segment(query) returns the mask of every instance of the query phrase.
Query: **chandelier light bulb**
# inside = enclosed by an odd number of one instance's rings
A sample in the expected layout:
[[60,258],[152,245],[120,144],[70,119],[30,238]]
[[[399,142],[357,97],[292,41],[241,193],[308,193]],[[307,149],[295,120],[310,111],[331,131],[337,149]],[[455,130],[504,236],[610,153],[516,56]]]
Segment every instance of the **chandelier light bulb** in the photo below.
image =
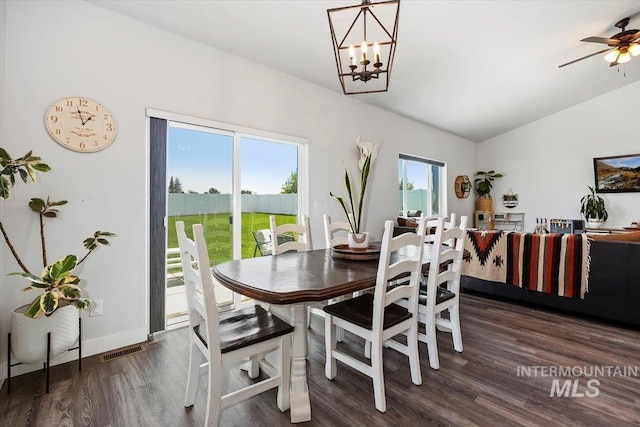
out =
[[625,53],[621,53],[619,57],[617,62],[621,64],[624,63],[629,62],[631,59],[631,55],[627,52],[623,52]]
[[633,56],[636,56],[640,54],[640,44],[635,43],[631,45],[629,49],[629,53]]
[[351,65],[355,65],[355,49],[353,45],[350,45],[348,50],[350,59],[350,63]]
[[610,63],[614,63],[620,54],[620,52],[618,49],[614,49],[614,50],[608,53],[604,58],[604,60]]
[[373,50],[375,57],[375,62],[378,63],[380,62],[380,47],[378,43],[376,42],[374,42],[373,46]]

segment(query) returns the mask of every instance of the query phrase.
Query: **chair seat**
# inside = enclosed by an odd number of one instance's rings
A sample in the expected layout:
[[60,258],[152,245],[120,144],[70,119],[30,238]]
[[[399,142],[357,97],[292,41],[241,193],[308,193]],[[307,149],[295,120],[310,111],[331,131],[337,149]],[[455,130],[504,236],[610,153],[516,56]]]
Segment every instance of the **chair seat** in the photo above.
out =
[[[293,332],[294,328],[290,325],[261,307],[257,305],[254,306],[219,315],[221,353],[226,353]],[[200,325],[196,325],[193,330],[202,343],[207,346],[204,334],[200,333]]]
[[[372,330],[373,316],[373,294],[367,293],[360,296],[337,303],[325,306],[323,309],[326,313],[354,324],[366,329]],[[383,325],[383,329],[387,329],[408,319],[412,317],[406,308],[391,304],[385,308]]]
[[[446,289],[441,287],[437,287],[436,300],[436,305],[442,303],[455,297],[455,293],[452,292]],[[426,288],[426,284],[421,284],[419,292],[419,304],[426,304],[427,294]]]

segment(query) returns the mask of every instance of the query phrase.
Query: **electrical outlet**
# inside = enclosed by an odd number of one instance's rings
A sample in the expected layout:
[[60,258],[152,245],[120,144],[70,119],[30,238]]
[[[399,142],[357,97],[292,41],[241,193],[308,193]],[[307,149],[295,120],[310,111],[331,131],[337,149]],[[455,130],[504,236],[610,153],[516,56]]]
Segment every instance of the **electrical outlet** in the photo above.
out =
[[93,300],[91,301],[90,310],[90,316],[99,316],[103,314],[103,300],[99,299],[100,300]]

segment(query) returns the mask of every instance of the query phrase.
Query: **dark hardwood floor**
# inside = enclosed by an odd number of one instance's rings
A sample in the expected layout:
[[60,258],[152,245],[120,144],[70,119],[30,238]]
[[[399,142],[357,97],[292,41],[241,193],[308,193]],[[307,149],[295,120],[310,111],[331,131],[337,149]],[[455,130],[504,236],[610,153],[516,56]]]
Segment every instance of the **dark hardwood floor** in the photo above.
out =
[[[329,426],[366,426],[469,425],[492,426],[520,425],[533,426],[623,426],[640,425],[640,378],[636,376],[533,376],[518,375],[518,366],[556,366],[574,368],[589,372],[593,367],[634,367],[640,373],[640,331],[465,294],[461,301],[464,353],[454,352],[449,334],[439,333],[440,371],[429,369],[426,345],[420,345],[423,384],[417,387],[411,383],[407,359],[393,350],[384,350],[387,411],[384,415],[375,410],[370,379],[338,362],[338,378],[329,382],[324,375],[324,336],[319,318],[313,316],[308,369],[313,422],[300,425]],[[82,373],[73,362],[52,368],[50,393],[45,395],[42,373],[36,372],[14,378],[12,394],[6,395],[6,381],[0,393],[0,426],[201,426],[204,422],[204,401],[206,394],[206,380],[201,382],[201,389],[194,407],[188,411],[183,405],[187,358],[187,332],[183,328],[157,337],[145,351],[103,363],[95,356],[84,359]],[[223,411],[223,426],[272,426],[289,424],[289,413],[280,413],[275,404],[277,393],[273,390]],[[583,397],[550,397],[553,380],[578,380],[577,393]],[[250,381],[244,372],[234,371],[230,379],[231,386]],[[595,390],[586,387],[589,379],[599,380],[597,397],[586,397]],[[347,342],[362,349],[362,342],[347,338]]]

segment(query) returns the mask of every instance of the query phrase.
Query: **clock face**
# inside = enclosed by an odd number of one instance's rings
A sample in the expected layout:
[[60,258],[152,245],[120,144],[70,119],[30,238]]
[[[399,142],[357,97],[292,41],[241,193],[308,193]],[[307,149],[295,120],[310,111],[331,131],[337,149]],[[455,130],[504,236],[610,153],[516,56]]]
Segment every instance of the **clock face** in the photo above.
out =
[[68,149],[79,152],[96,152],[106,148],[114,141],[117,131],[115,120],[107,109],[97,102],[83,97],[67,97],[54,102],[48,109],[45,116],[45,124],[50,135],[56,142]]

